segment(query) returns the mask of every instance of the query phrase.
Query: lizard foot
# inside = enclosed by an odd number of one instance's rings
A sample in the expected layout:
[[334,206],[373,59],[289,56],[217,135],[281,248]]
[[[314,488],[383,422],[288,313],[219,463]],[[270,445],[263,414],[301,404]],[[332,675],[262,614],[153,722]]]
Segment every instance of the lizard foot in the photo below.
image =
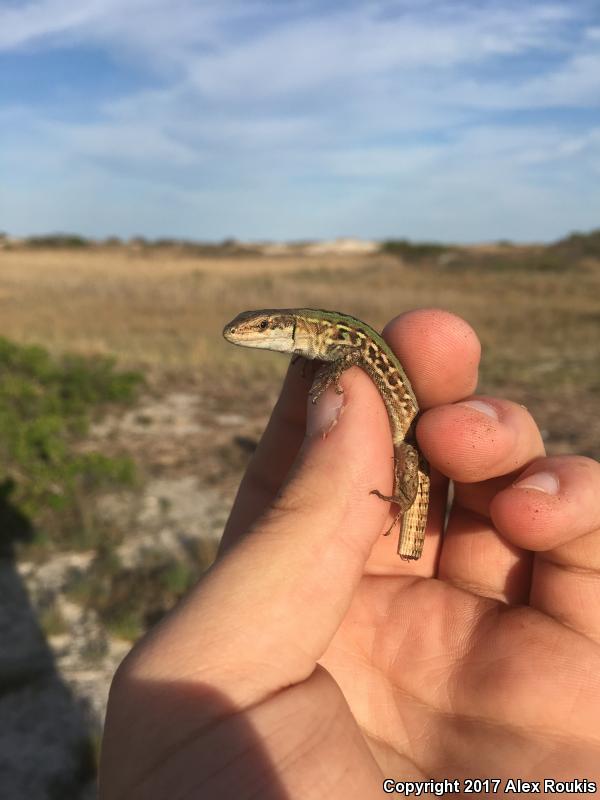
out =
[[323,369],[321,373],[317,373],[309,394],[314,405],[327,389],[333,384],[335,385],[335,390],[337,394],[343,394],[343,390],[339,382],[339,377],[334,370],[327,369]]
[[378,490],[374,489],[369,493],[375,495],[382,500],[393,503],[398,506],[399,510],[388,529],[383,535],[388,536],[400,520],[406,509],[404,507],[406,504],[402,497],[384,495]]
[[398,504],[400,504],[402,499],[394,496],[389,496],[385,495],[378,491],[379,490],[373,489],[375,490],[371,490],[370,494],[374,494],[382,500]]

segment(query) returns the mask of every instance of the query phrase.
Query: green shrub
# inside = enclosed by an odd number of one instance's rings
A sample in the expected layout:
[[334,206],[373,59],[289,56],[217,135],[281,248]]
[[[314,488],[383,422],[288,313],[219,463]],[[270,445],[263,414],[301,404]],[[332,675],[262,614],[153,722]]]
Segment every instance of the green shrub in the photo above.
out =
[[398,256],[407,261],[414,261],[418,262],[427,259],[435,258],[452,249],[445,245],[434,242],[423,242],[415,243],[405,239],[394,239],[382,242],[381,247],[382,252]]
[[558,254],[563,258],[572,261],[576,261],[586,258],[600,258],[600,227],[587,233],[575,232],[564,238],[550,245],[549,249]]
[[95,610],[100,619],[110,632],[123,638],[134,640],[164,616],[186,592],[208,564],[199,552],[199,558],[191,563],[183,563],[164,553],[148,552],[141,557],[136,567],[126,567],[121,564],[114,550],[106,546],[100,546],[88,573],[76,577],[67,588],[67,595],[72,601]]
[[28,519],[31,525],[56,513],[76,509],[80,493],[115,484],[131,483],[134,476],[133,463],[127,458],[111,458],[96,452],[77,452],[76,442],[87,430],[91,414],[104,404],[131,402],[142,377],[135,373],[118,371],[111,360],[104,358],[67,357],[60,361],[52,358],[43,348],[35,346],[20,346],[0,337],[0,519],[12,519],[15,523],[4,527],[2,534],[4,539],[14,534],[16,520]]
[[80,235],[58,233],[46,235],[27,237],[26,244],[31,247],[42,248],[82,248],[90,246],[91,242]]

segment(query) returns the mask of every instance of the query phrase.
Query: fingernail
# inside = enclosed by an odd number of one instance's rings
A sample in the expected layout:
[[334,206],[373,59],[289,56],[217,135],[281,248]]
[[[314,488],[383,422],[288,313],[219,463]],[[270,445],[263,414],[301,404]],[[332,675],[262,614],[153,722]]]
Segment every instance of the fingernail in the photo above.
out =
[[337,423],[339,418],[343,412],[344,396],[332,390],[327,390],[319,399],[317,403],[313,403],[309,396],[307,414],[306,433],[307,437],[318,435],[325,437]]
[[560,488],[558,476],[552,472],[544,471],[524,477],[520,480],[513,483],[513,488],[530,489],[534,489],[550,495],[558,495]]
[[499,419],[498,413],[494,407],[480,400],[468,400],[456,404],[460,406],[465,406],[471,408],[497,420]]

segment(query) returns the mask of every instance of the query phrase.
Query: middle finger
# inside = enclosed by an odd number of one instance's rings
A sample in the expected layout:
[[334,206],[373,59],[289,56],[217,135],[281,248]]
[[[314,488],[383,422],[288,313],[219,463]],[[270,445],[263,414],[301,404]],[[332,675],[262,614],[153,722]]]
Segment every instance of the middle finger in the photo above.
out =
[[495,494],[509,484],[527,464],[544,453],[543,441],[534,420],[525,408],[509,401],[485,396],[478,396],[454,405],[439,407],[425,413],[419,425],[419,440],[428,460],[455,481],[455,495],[439,562],[439,577],[476,593],[511,603],[526,602],[529,593],[531,555],[502,538],[489,519],[489,505]]

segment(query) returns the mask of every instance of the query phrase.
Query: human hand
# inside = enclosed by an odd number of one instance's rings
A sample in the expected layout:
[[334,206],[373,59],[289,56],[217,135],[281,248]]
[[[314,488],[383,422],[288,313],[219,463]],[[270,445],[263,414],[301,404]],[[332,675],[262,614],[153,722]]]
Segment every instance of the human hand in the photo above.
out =
[[[540,434],[527,410],[504,399],[469,397],[476,384],[479,344],[468,324],[448,313],[430,310],[407,313],[388,325],[385,335],[406,369],[424,412],[417,427],[418,442],[433,468],[432,497],[424,554],[419,562],[401,563],[389,538],[382,538],[391,510],[369,490],[390,491],[392,451],[386,411],[372,382],[356,367],[342,376],[343,397],[330,390],[307,412],[306,389],[299,364],[290,368],[282,394],[238,493],[218,560],[183,603],[137,645],[118,672],[111,690],[100,774],[101,798],[303,798],[380,798],[385,776],[399,781],[475,777],[600,781],[600,466],[589,459],[571,456],[546,458]],[[455,481],[454,500],[446,532],[442,535],[447,483],[444,474]]]

